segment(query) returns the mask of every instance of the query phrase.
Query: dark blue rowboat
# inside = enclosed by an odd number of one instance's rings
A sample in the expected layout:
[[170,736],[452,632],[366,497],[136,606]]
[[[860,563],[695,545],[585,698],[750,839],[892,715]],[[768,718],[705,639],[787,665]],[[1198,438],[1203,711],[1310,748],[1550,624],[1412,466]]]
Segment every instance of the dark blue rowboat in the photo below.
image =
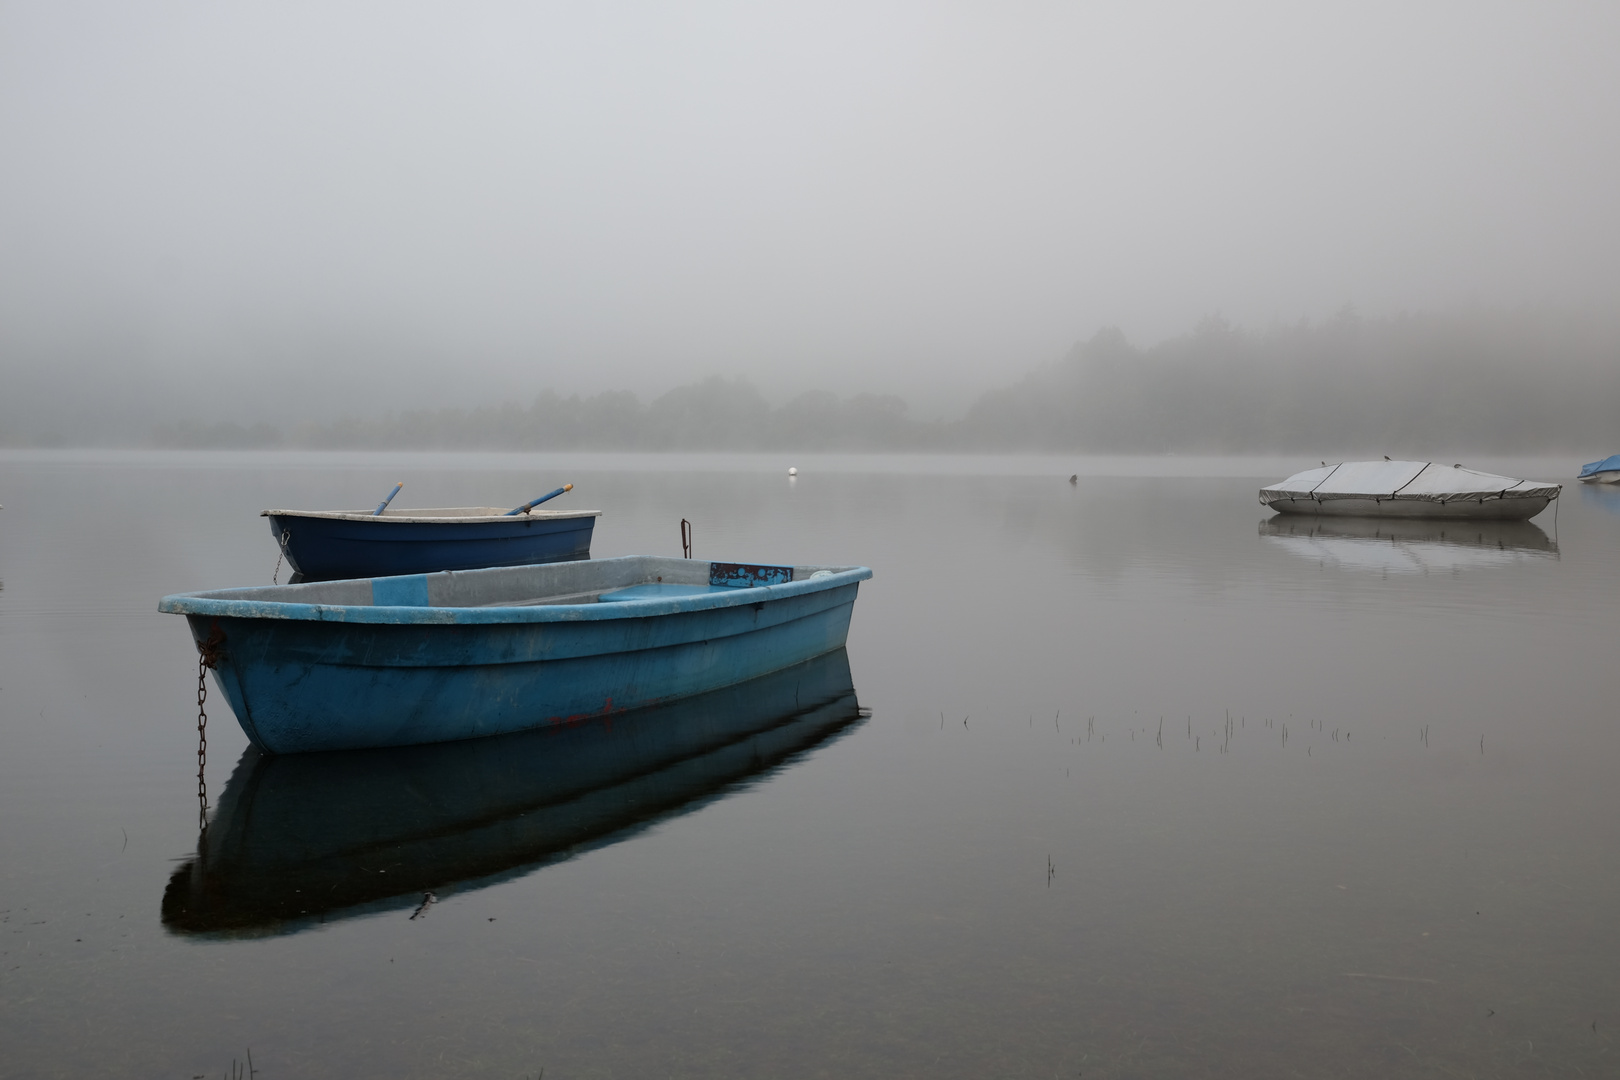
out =
[[670,705],[561,727],[449,744],[325,754],[267,756],[247,748],[225,787],[212,820],[199,839],[197,857],[177,867],[162,898],[162,921],[171,933],[253,937],[297,932],[340,918],[416,906],[429,890],[441,897],[513,878],[625,838],[669,817],[685,812],[821,746],[860,723],[861,715],[843,649],[770,675]]
[[866,567],[776,566],[641,556],[543,565],[226,590],[165,596],[158,609],[187,616],[194,639],[252,744],[270,753],[413,745],[516,732],[664,703],[756,678],[843,647],[859,582],[872,576]]
[[489,506],[372,512],[263,511],[290,564],[305,582],[537,564],[588,558],[597,511],[535,511],[517,514]]

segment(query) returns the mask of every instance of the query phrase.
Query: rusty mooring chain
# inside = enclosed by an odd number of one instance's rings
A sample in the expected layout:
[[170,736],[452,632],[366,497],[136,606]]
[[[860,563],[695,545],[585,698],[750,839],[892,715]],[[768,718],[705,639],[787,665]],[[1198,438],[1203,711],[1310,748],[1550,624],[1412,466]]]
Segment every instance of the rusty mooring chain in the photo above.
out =
[[198,680],[197,695],[198,715],[197,719],[198,745],[197,754],[198,768],[197,779],[198,787],[197,791],[199,807],[199,830],[206,830],[208,805],[206,785],[206,754],[207,750],[206,735],[207,716],[205,706],[207,693],[205,680],[206,660],[200,654],[198,664]]
[[273,572],[272,579],[272,584],[278,584],[279,568],[285,556],[288,543],[290,539],[290,529],[284,528],[281,533],[278,556]]
[[226,638],[216,622],[207,640],[197,643],[199,655],[198,664],[197,705],[198,709],[197,730],[199,739],[197,753],[198,768],[197,777],[197,792],[199,808],[199,831],[206,831],[208,820],[208,802],[206,784],[206,762],[207,748],[206,735],[207,717],[205,706],[207,696],[206,670],[216,667],[220,654],[220,647]]

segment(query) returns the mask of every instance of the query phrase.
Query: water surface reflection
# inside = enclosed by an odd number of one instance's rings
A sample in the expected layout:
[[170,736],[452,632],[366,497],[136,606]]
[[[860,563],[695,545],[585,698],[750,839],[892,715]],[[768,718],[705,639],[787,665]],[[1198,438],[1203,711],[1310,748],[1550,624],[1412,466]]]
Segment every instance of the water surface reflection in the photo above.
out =
[[1597,507],[1610,514],[1620,515],[1620,485],[1598,484],[1581,484],[1580,489],[1582,501],[1585,505]]
[[852,728],[861,719],[845,652],[841,650],[772,675],[667,706],[558,728],[465,742],[378,750],[266,757],[249,746],[225,787],[214,820],[199,839],[197,856],[176,869],[162,899],[162,921],[172,933],[247,936],[296,932],[329,919],[418,905],[424,893],[483,887],[632,835],[649,825],[733,791]]
[[1418,574],[1504,566],[1522,562],[1558,558],[1558,544],[1539,527],[1529,522],[1473,522],[1351,518],[1319,519],[1281,515],[1259,523],[1259,535],[1303,558],[1352,570]]

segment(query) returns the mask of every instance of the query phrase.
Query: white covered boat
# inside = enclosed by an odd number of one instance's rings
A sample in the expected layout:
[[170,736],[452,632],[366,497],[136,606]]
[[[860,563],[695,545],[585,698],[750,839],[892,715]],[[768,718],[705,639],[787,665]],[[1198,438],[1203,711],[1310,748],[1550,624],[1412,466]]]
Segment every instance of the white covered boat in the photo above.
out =
[[1387,460],[1346,462],[1305,471],[1259,491],[1259,503],[1279,513],[1372,517],[1447,518],[1523,520],[1533,517],[1558,497],[1562,486],[1484,473],[1457,465]]

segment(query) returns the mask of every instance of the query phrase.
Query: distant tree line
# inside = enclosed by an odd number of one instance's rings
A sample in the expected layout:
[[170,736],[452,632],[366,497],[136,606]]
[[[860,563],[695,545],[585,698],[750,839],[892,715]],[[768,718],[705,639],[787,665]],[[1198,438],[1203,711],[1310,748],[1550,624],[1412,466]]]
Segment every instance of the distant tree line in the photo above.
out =
[[1246,452],[1387,448],[1395,456],[1457,449],[1517,452],[1620,445],[1620,326],[1613,319],[1506,312],[1403,316],[1366,321],[1348,309],[1332,320],[1247,334],[1218,318],[1205,319],[1194,332],[1147,349],[1133,348],[1117,330],[1106,330],[1014,385],[986,393],[971,407],[951,441],[983,449],[1008,447],[1105,452]]
[[190,419],[159,426],[153,430],[151,441],[157,447],[171,449],[255,449],[281,446],[286,442],[280,430],[266,423],[259,423],[247,426],[231,421],[204,424]]
[[894,395],[807,393],[774,407],[747,380],[716,377],[676,388],[646,404],[630,391],[566,397],[547,390],[528,404],[422,410],[305,424],[286,431],[262,424],[184,422],[156,429],[152,442],[165,447],[220,447],[652,450],[1021,450],[1135,453],[1386,450],[1396,456],[1450,451],[1620,450],[1620,323],[1597,318],[1497,311],[1364,320],[1348,310],[1331,320],[1246,333],[1217,318],[1206,319],[1191,333],[1148,348],[1133,347],[1118,330],[1105,330],[1014,384],[984,393],[959,420],[918,421]]
[[374,448],[656,450],[766,449],[771,448],[876,450],[923,446],[938,426],[910,421],[905,402],[897,396],[864,394],[846,398],[824,391],[807,392],[775,408],[746,380],[715,377],[673,389],[647,404],[630,392],[608,392],[586,396],[542,392],[526,408],[517,405],[408,411],[369,418],[350,416],[327,423],[305,423],[285,433],[264,423],[247,427],[231,422],[204,424],[191,421],[160,427],[153,432],[154,445],[171,448],[253,448],[282,446],[318,449]]

